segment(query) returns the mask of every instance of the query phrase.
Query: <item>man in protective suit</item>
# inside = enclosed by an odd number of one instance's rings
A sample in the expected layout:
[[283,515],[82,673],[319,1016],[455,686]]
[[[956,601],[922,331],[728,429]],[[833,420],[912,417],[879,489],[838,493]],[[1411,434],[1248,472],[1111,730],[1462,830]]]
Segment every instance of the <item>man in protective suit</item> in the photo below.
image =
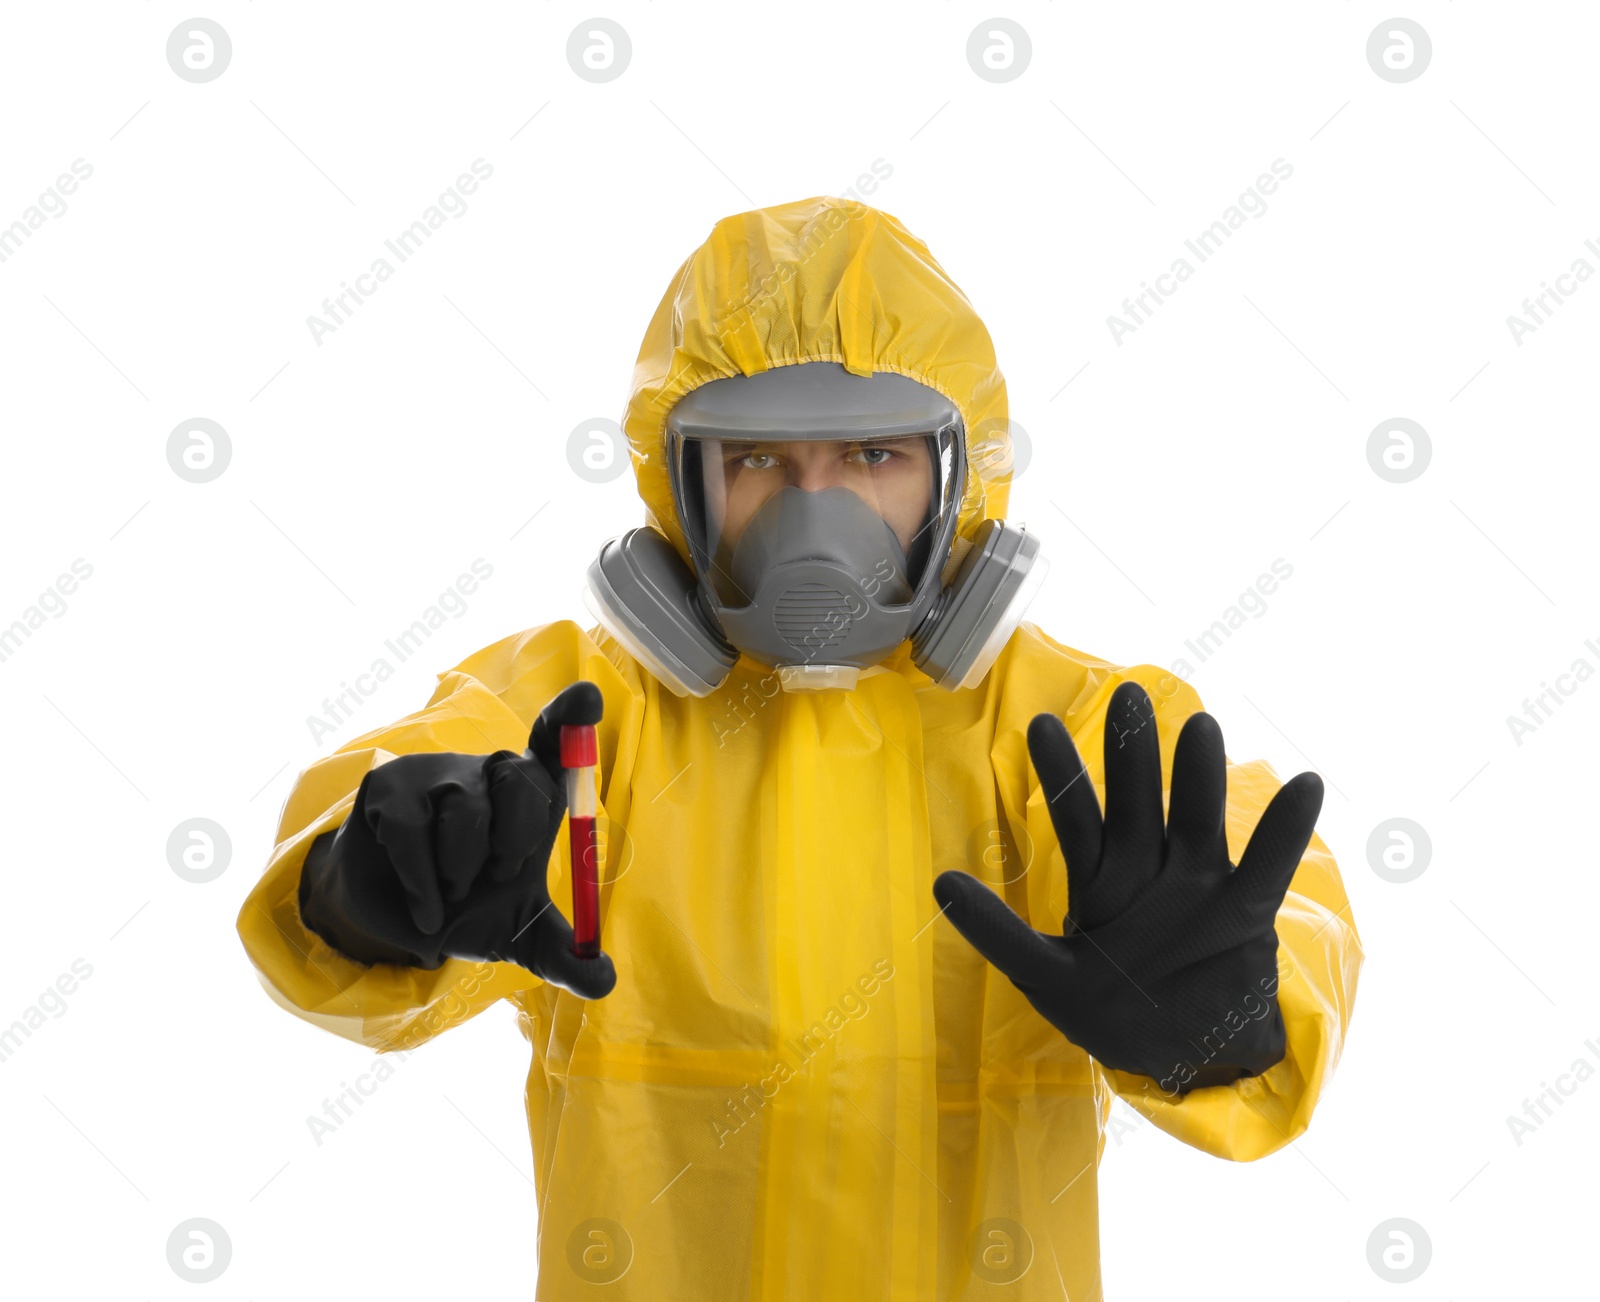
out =
[[[1363,954],[1334,858],[1313,831],[1323,792],[1310,772],[1282,784],[1266,762],[1229,763],[1218,727],[1183,680],[1147,664],[1122,668],[1058,643],[1020,615],[1043,570],[1037,539],[1005,520],[1010,474],[1005,388],[983,323],[926,249],[893,217],[856,202],[821,197],[726,218],[679,269],[648,328],[634,374],[625,423],[647,524],[607,543],[587,575],[592,628],[564,620],[503,639],[446,673],[423,710],[351,742],[301,775],[286,804],[271,862],[239,913],[238,930],[269,994],[298,1016],[381,1051],[413,1046],[508,998],[533,1049],[526,1099],[537,1168],[539,1297],[668,1300],[1098,1298],[1097,1169],[1114,1096],[1184,1143],[1235,1161],[1268,1155],[1299,1137],[1339,1059]],[[604,953],[575,957],[559,725],[597,723]]]

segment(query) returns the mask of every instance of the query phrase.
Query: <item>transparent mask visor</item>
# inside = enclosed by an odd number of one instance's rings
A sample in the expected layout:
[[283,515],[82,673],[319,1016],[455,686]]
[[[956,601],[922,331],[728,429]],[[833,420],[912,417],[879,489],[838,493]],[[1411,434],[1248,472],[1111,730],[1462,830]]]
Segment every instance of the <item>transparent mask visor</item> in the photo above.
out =
[[958,509],[954,467],[956,426],[927,433],[874,438],[781,440],[673,435],[674,474],[682,519],[701,574],[707,574],[721,604],[732,607],[748,605],[751,595],[740,591],[732,576],[732,557],[743,531],[764,505],[786,486],[811,493],[838,487],[854,492],[886,525],[885,542],[896,548],[911,590],[919,592],[937,550],[940,563],[947,551],[948,530],[942,527]]

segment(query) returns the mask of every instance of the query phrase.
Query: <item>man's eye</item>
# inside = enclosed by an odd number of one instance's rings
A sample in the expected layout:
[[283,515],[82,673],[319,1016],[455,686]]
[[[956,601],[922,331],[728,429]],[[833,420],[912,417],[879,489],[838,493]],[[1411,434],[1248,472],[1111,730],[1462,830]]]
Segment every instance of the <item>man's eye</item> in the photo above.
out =
[[860,450],[863,456],[869,458],[867,464],[877,466],[886,464],[888,460],[893,459],[896,453],[886,448],[865,448]]
[[768,469],[777,463],[773,454],[760,452],[752,452],[741,455],[736,463],[743,468],[755,470]]

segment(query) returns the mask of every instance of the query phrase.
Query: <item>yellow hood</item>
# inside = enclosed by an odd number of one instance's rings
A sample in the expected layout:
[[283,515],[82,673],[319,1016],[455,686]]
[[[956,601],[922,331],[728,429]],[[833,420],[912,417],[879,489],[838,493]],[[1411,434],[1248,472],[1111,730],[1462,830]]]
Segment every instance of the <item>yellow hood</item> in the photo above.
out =
[[836,361],[855,374],[898,373],[933,388],[954,403],[964,419],[968,471],[952,549],[942,580],[951,579],[982,520],[1005,516],[1011,472],[1006,391],[988,332],[969,301],[926,248],[895,217],[854,200],[817,197],[726,217],[680,267],[651,320],[635,365],[624,424],[647,523],[663,534],[692,569],[692,560],[672,498],[664,445],[665,418],[680,398],[708,381],[812,361]]

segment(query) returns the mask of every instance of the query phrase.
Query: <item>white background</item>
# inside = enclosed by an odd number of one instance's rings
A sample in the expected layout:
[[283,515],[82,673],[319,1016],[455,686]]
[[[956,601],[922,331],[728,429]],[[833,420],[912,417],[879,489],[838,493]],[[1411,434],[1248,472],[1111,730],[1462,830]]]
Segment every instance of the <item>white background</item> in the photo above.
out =
[[[94,573],[1,667],[7,842],[1,1026],[83,958],[93,973],[0,1069],[6,1132],[3,1285],[8,1296],[195,1297],[165,1260],[172,1227],[200,1215],[226,1228],[234,1261],[205,1297],[533,1295],[534,1196],[522,1090],[529,1052],[504,1004],[410,1057],[342,1130],[316,1144],[305,1121],[374,1059],[291,1017],[262,993],[233,928],[296,772],[343,740],[420,706],[439,672],[497,637],[560,617],[591,624],[578,593],[601,541],[643,521],[631,474],[594,486],[568,469],[566,439],[580,421],[620,416],[638,340],[672,272],[722,215],[847,188],[879,158],[893,171],[870,198],[923,238],[988,322],[1030,447],[1010,512],[1043,536],[1053,568],[1030,617],[1059,640],[1117,662],[1169,664],[1279,556],[1294,575],[1192,678],[1237,758],[1266,757],[1282,776],[1314,766],[1330,784],[1320,830],[1339,858],[1368,952],[1347,1053],[1306,1137],[1262,1162],[1232,1165],[1185,1148],[1122,1110],[1100,1174],[1108,1297],[1393,1297],[1367,1259],[1373,1228],[1398,1216],[1424,1227],[1433,1261],[1402,1297],[1463,1299],[1593,1289],[1592,1213],[1600,1076],[1517,1143],[1506,1120],[1580,1057],[1600,1066],[1592,752],[1600,679],[1589,679],[1519,746],[1505,720],[1600,640],[1593,576],[1594,358],[1600,287],[1586,284],[1519,346],[1505,319],[1599,240],[1592,9],[1413,4],[1434,48],[1424,76],[1391,85],[1367,65],[1367,35],[1394,11],[1370,4],[1106,7],[1020,1],[1002,10],[1032,35],[1032,64],[1006,85],[974,75],[965,43],[989,10],[969,4],[674,5],[623,0],[603,11],[631,34],[632,64],[609,85],[581,81],[565,60],[579,6],[213,4],[234,51],[221,78],[191,85],[167,66],[167,34],[194,11],[166,3],[6,6],[0,57],[0,225],[15,221],[80,157],[94,173],[0,268],[0,405],[5,457],[0,625],[18,617],[79,557]],[[495,171],[448,226],[319,347],[305,321],[479,157]],[[331,738],[314,741],[306,721],[478,557],[494,577]],[[1115,342],[1105,320],[1281,157],[1293,178],[1137,332]],[[232,838],[228,871],[206,886],[181,881],[166,861],[168,833],[192,816],[216,820]],[[227,429],[233,460],[214,483],[185,483],[166,463],[169,432],[198,415]],[[1367,464],[1368,434],[1396,415],[1428,430],[1433,460],[1412,483],[1388,483]],[[1368,863],[1368,835],[1395,816],[1428,830],[1433,860],[1411,883],[1386,882]]]

